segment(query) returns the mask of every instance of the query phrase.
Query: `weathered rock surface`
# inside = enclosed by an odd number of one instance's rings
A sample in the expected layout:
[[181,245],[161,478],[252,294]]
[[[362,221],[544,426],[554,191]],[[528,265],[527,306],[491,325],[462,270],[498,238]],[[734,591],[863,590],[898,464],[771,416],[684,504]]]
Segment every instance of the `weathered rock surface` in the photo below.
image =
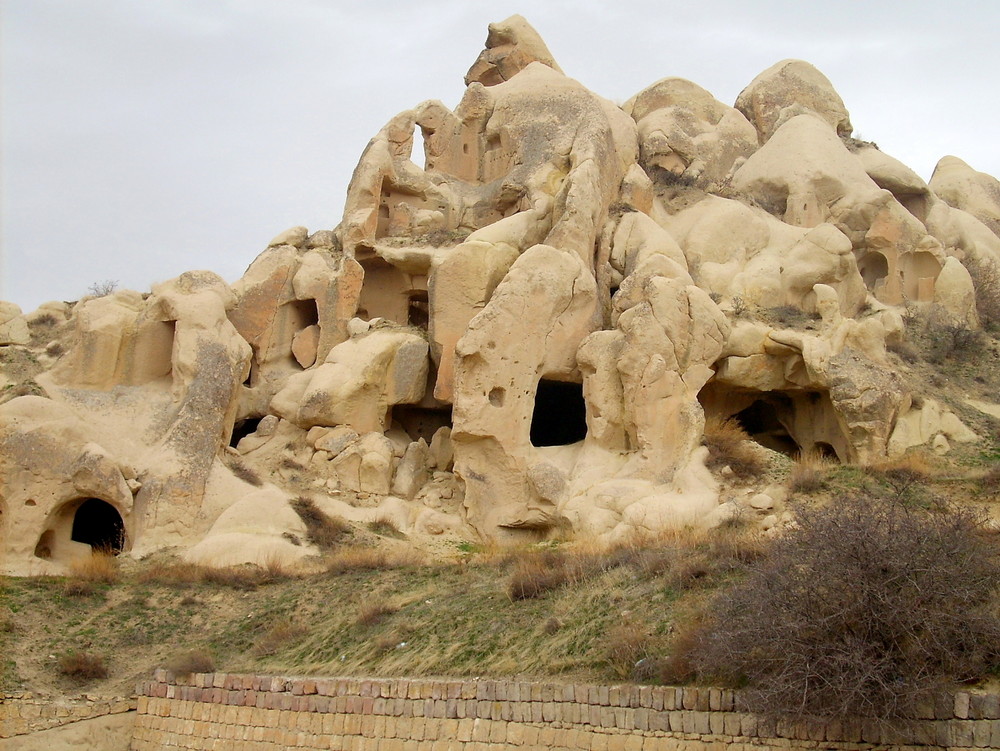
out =
[[[97,546],[136,556],[177,547],[189,561],[218,566],[244,563],[301,565],[317,554],[294,504],[303,499],[356,525],[386,518],[418,544],[434,539],[534,540],[565,533],[620,540],[684,526],[718,525],[745,511],[764,528],[780,529],[787,493],[771,479],[732,480],[732,470],[708,471],[703,437],[707,418],[740,422],[765,457],[816,453],[845,462],[878,462],[920,445],[942,453],[979,438],[939,401],[911,396],[886,345],[904,342],[910,320],[933,316],[964,332],[978,329],[984,292],[1000,278],[1000,188],[953,156],[942,160],[929,184],[872,144],[853,140],[847,109],[824,75],[803,61],[782,61],[754,78],[731,108],[689,80],[663,77],[618,107],[564,75],[539,36],[522,17],[491,24],[486,47],[467,73],[465,93],[455,110],[427,101],[392,117],[363,152],[350,184],[341,223],[334,229],[291,228],[277,235],[232,286],[208,271],[190,271],[143,294],[126,290],[73,303],[49,303],[30,313],[0,302],[0,574],[58,573]],[[423,138],[425,164],[411,161],[416,136]]]

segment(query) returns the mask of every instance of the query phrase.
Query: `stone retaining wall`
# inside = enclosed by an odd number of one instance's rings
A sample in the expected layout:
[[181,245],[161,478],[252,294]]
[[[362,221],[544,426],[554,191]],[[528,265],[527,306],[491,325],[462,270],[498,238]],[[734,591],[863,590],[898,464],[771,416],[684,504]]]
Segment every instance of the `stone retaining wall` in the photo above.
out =
[[297,678],[219,673],[179,677],[162,670],[139,686],[138,713],[132,749],[142,751],[165,748],[246,750],[299,748],[304,749],[362,749],[366,751],[443,750],[477,751],[510,748],[712,751],[754,751],[766,749],[904,749],[926,747],[953,749],[1000,748],[1000,695],[967,693],[942,695],[919,711],[920,719],[904,732],[888,733],[872,722],[772,723],[739,711],[736,694],[720,689],[562,684],[498,680],[471,681],[415,679]]
[[0,694],[0,739],[33,733],[84,720],[136,710],[136,698],[105,697],[84,695],[76,699],[51,699],[28,692]]

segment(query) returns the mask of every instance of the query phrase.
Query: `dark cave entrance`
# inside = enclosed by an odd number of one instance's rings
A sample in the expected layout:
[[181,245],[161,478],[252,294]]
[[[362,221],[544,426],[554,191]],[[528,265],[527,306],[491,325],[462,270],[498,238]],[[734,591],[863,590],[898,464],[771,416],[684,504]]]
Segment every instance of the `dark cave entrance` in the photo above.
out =
[[409,293],[408,312],[408,324],[426,330],[429,324],[429,299],[427,290],[416,290]]
[[[733,417],[753,440],[766,448],[791,456],[797,455],[801,448],[778,418],[779,406],[768,401],[757,399],[749,406],[737,413]],[[776,400],[787,398],[776,394],[770,398]],[[793,408],[789,399],[788,404],[783,406],[788,410]]]
[[569,445],[584,440],[587,434],[586,409],[582,384],[547,380],[538,381],[530,430],[530,442],[535,447],[558,446]]
[[255,432],[259,424],[263,418],[258,416],[257,418],[248,418],[243,420],[237,421],[234,425],[229,445],[235,448],[241,439]]
[[124,548],[125,538],[124,522],[120,514],[111,504],[99,499],[90,498],[83,501],[74,514],[71,537],[73,541],[90,545],[95,550],[102,550],[114,555],[121,553]]
[[442,427],[452,427],[452,411],[450,407],[440,408],[430,408],[411,405],[394,405],[391,409],[390,422],[394,422],[407,433],[411,440],[416,441],[422,438],[429,444],[435,432]]

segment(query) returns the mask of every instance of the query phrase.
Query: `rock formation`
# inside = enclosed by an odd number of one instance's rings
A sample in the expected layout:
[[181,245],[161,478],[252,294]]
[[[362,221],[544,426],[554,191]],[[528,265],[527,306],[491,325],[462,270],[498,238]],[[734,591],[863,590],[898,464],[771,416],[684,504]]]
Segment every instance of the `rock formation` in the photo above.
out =
[[[980,327],[974,275],[996,275],[1000,254],[1000,187],[953,156],[942,159],[929,184],[871,144],[853,140],[849,113],[827,78],[805,61],[784,60],[757,76],[730,108],[690,81],[662,78],[618,108],[565,75],[528,22],[517,16],[490,27],[486,48],[466,75],[467,90],[454,111],[433,100],[394,116],[371,141],[354,172],[340,225],[314,233],[297,226],[276,237],[232,286],[209,271],[190,271],[143,294],[127,291],[44,305],[32,314],[0,302],[0,563],[7,574],[56,573],[97,545],[138,556],[171,548],[208,565],[300,560],[316,553],[290,501],[306,495],[323,511],[358,523],[386,516],[413,537],[514,541],[570,534],[612,538],[722,521],[734,508],[725,478],[706,469],[705,417],[737,420],[767,451],[820,453],[846,462],[873,463],[917,445],[977,439],[943,404],[913,398],[886,350],[906,339],[906,317],[928,310],[967,330]],[[763,479],[743,492],[753,509],[773,509]],[[424,141],[425,165],[410,159],[417,135]]]

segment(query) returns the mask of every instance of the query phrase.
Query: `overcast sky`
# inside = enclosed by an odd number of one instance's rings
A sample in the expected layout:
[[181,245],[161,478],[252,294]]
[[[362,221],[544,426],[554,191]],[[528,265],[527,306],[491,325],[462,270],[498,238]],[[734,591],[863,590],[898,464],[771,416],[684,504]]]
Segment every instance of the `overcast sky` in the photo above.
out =
[[332,0],[0,0],[2,229],[0,296],[28,310],[46,300],[77,300],[94,283],[109,279],[139,291],[190,269],[210,269],[234,282],[274,235],[298,223],[317,231],[338,224],[348,181],[367,140],[394,114],[432,97],[454,108],[464,91],[462,77],[483,46],[488,23],[520,12],[537,28],[566,74],[619,103],[661,77],[678,76],[695,81],[728,105],[760,71],[787,57],[809,60],[831,79],[850,111],[857,136],[873,141],[928,179],[939,157],[956,154],[976,169],[1000,176],[1000,45],[996,45],[1000,6],[978,0],[886,2],[782,0],[583,0],[503,4],[458,0],[339,2]]

